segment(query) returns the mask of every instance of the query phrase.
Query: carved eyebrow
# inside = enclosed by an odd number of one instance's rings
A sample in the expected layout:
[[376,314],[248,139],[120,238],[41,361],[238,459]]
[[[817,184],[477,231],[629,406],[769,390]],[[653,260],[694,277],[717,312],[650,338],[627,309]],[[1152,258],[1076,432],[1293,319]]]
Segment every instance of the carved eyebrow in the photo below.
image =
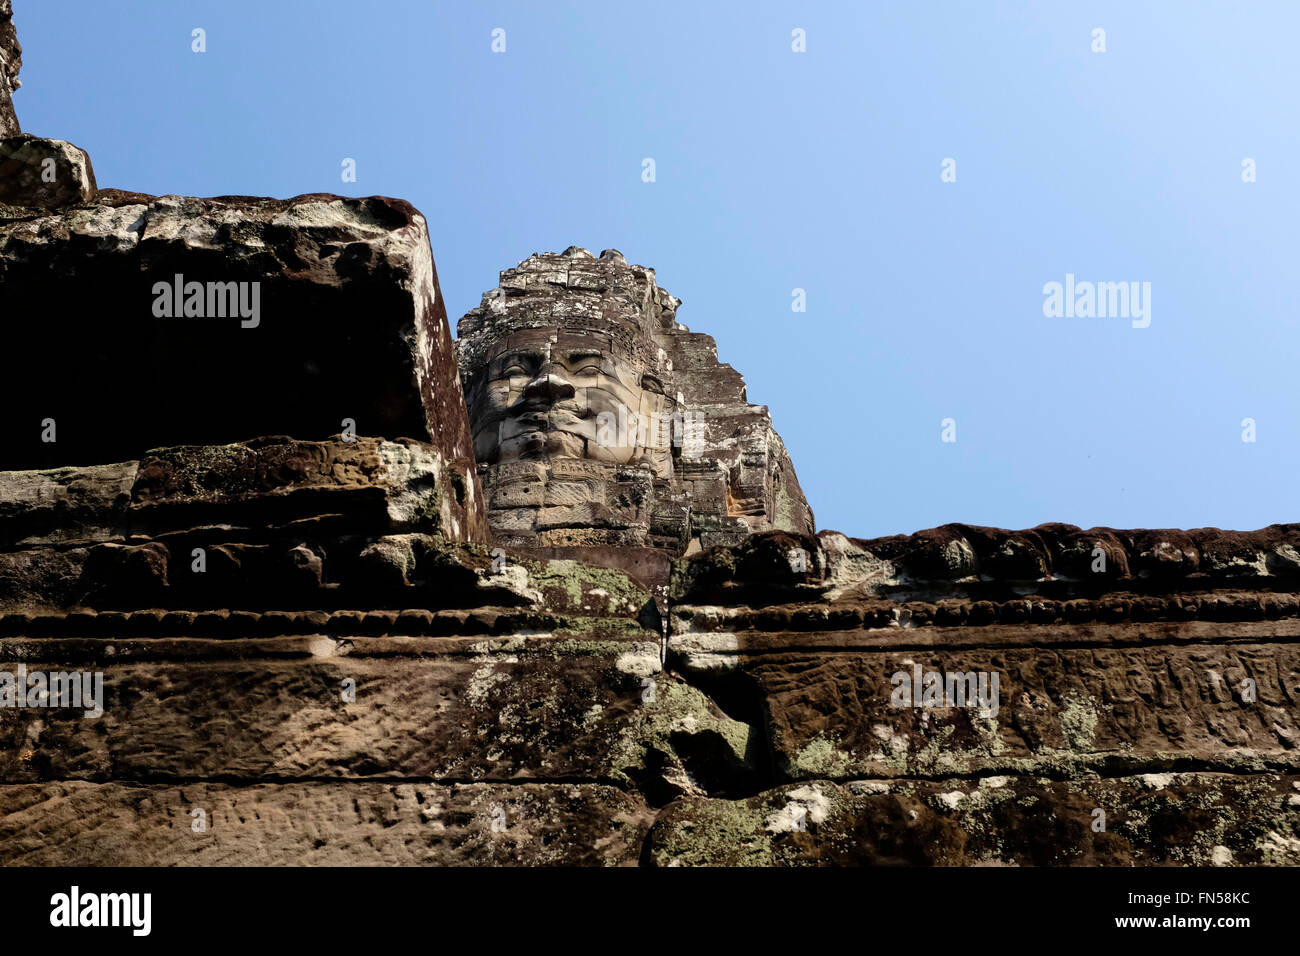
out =
[[579,349],[570,352],[568,358],[570,362],[586,358],[603,358],[604,353],[597,349]]
[[522,361],[533,360],[544,357],[545,353],[540,351],[513,350],[502,354],[493,359],[493,365],[503,367],[513,362]]

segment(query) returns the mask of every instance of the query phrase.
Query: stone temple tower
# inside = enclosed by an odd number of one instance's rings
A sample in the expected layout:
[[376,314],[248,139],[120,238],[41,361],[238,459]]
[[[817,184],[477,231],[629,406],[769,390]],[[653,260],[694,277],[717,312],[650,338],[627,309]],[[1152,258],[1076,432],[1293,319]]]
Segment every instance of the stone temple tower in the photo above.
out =
[[500,274],[500,284],[459,321],[457,351],[492,531],[498,543],[512,547],[652,548],[676,555],[739,542],[755,532],[773,530],[813,534],[814,521],[789,456],[764,406],[748,404],[742,375],[718,360],[714,338],[690,330],[675,320],[680,301],[657,286],[653,269],[630,264],[614,249],[599,255],[574,245],[560,254],[538,253]]
[[12,92],[22,85],[18,77],[22,61],[22,48],[18,41],[13,21],[11,0],[0,0],[0,137],[9,137],[17,135],[21,130],[12,102]]

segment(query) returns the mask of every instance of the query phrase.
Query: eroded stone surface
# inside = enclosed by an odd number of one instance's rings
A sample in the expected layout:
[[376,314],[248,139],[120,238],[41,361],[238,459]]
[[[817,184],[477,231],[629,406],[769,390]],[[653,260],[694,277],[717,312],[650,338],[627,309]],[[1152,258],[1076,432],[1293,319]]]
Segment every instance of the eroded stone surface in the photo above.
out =
[[12,92],[22,85],[18,77],[22,62],[22,48],[18,41],[13,19],[12,0],[0,0],[0,139],[18,134],[21,130],[12,102]]
[[661,866],[713,865],[1044,866],[1221,865],[1226,859],[1240,865],[1296,865],[1300,860],[1300,807],[1293,803],[1295,776],[1191,773],[1170,775],[1158,786],[1142,776],[1059,781],[1030,777],[983,777],[978,780],[811,782],[781,787],[740,802],[691,797],[660,813],[648,838],[648,862]]
[[1259,593],[1258,600],[1287,600],[1300,586],[1300,524],[1273,525],[1256,531],[1082,528],[1054,523],[1020,531],[953,524],[911,534],[864,540],[825,530],[815,536],[769,533],[757,535],[698,558],[678,561],[673,573],[672,594],[679,604],[786,605],[804,601],[839,604],[875,599],[940,608],[946,603],[960,615],[937,613],[936,624],[991,623],[989,615],[1020,600],[1022,611],[1009,620],[1071,618],[1082,602],[1128,599],[1108,610],[1115,620],[1158,613],[1156,604],[1212,590]]
[[473,541],[482,531],[482,517],[464,480],[474,476],[425,442],[363,438],[320,442],[268,438],[244,444],[160,448],[139,461],[46,471],[0,472],[0,604],[8,608],[214,606],[332,603],[331,594],[339,586],[368,592],[375,603],[391,592],[366,551],[382,550],[382,537],[404,534],[429,542],[420,553],[432,555],[411,579],[391,582],[404,586],[431,576],[464,583],[490,605],[505,582],[480,582],[479,570],[491,560],[484,553],[461,560],[446,553],[445,572],[435,571],[436,560],[453,544]]
[[85,204],[94,197],[97,187],[89,155],[82,149],[64,141],[45,139],[25,134],[0,139],[0,203],[24,207],[51,209]]
[[468,426],[450,335],[422,216],[402,200],[309,195],[289,199],[155,197],[102,189],[89,204],[55,213],[7,207],[0,215],[0,276],[7,315],[22,318],[7,325],[0,398],[14,421],[14,434],[0,452],[0,467],[12,469],[83,465],[140,459],[150,448],[188,444],[222,444],[276,434],[313,441],[347,433],[388,439],[411,438],[433,445],[447,470],[460,470],[467,523],[481,522]]
[[[1096,638],[1079,640],[1083,647],[1056,650],[1049,647],[997,648],[998,636],[990,634],[983,649],[882,649],[858,653],[770,654],[747,658],[739,665],[763,696],[779,769],[790,778],[873,776],[910,776],[1015,771],[1054,775],[1192,766],[1250,770],[1300,767],[1296,751],[1296,701],[1300,693],[1300,627],[1283,639],[1261,644],[1204,644],[1115,648]],[[897,673],[911,683],[916,667],[923,673],[997,674],[997,698],[992,708],[980,707],[974,687],[958,706],[896,706]],[[1245,680],[1253,681],[1251,694],[1242,693]]]
[[[198,661],[180,668],[166,661],[103,666],[106,699],[102,718],[85,718],[80,711],[27,709],[7,713],[0,775],[7,783],[47,780],[334,779],[421,777],[445,781],[601,780],[627,782],[646,772],[644,747],[636,730],[643,720],[640,677],[619,667],[619,658],[638,649],[633,641],[556,637],[548,647],[442,657],[430,646],[432,659],[367,658],[350,654],[347,639],[336,639],[312,659],[261,660],[250,666],[233,661]],[[65,663],[31,658],[27,669],[52,672],[64,669]],[[356,681],[356,703],[345,700],[345,680]],[[644,704],[658,710],[668,703]]]
[[[920,534],[904,546],[771,532],[677,562],[668,596],[667,664],[652,593],[627,573],[570,558],[526,556],[412,529],[409,494],[422,470],[396,455],[408,442],[307,443],[276,439],[247,445],[161,449],[136,466],[0,475],[10,580],[40,555],[52,581],[95,582],[91,603],[24,610],[9,601],[0,617],[0,670],[95,668],[106,678],[102,716],[36,708],[4,712],[7,862],[83,862],[100,858],[60,809],[67,802],[133,839],[141,862],[225,862],[249,853],[259,862],[364,861],[543,863],[979,865],[1283,865],[1297,862],[1295,733],[1300,682],[1300,600],[1286,556],[1292,528],[1229,536],[1221,532],[1112,532],[1108,556],[1179,553],[1180,574],[1058,576],[1057,546],[1097,532]],[[912,670],[999,675],[997,706],[896,706],[894,674]],[[167,844],[180,791],[211,802],[222,832],[207,843]],[[341,806],[329,824],[290,826],[269,840],[259,820]],[[207,546],[211,584],[187,583],[189,546]],[[517,829],[512,842],[482,827],[501,806]],[[39,846],[29,830],[39,815],[51,821]],[[454,794],[481,787],[467,810]]]
[[[815,529],[784,445],[711,340],[676,323],[679,302],[616,251],[532,255],[464,318],[453,350],[422,216],[391,198],[195,199],[96,190],[87,156],[69,144],[20,136],[11,101],[20,57],[7,0],[0,0],[0,280],[6,307],[0,398],[8,418],[0,471],[0,703],[22,674],[100,674],[103,706],[0,706],[0,864],[1296,865],[1299,861],[1300,525],[1249,532],[1091,529],[1055,524],[1015,532],[960,524],[870,541]],[[969,677],[977,699],[898,702],[899,674]],[[32,177],[54,160],[54,183]]]
[[196,782],[181,786],[62,782],[0,787],[0,864],[30,866],[63,865],[72,860],[87,866],[358,866],[373,865],[506,866],[510,865],[635,866],[650,817],[633,797],[609,786],[587,784],[443,785],[428,783],[287,783],[240,786]]
[[[858,542],[828,531],[815,540],[773,533],[676,563],[671,594],[669,662],[695,679],[749,699],[768,729],[777,774],[793,780],[1012,772],[1062,776],[1200,767],[1246,772],[1294,768],[1300,711],[1300,603],[1296,570],[1284,557],[1300,539],[1296,526],[1278,526],[1253,533],[1091,530],[1057,525],[1021,532],[951,526],[907,537]],[[924,693],[929,674],[963,696]],[[801,572],[787,558],[802,551]],[[980,679],[991,692],[977,699]],[[1178,554],[1176,563],[1152,556]]]

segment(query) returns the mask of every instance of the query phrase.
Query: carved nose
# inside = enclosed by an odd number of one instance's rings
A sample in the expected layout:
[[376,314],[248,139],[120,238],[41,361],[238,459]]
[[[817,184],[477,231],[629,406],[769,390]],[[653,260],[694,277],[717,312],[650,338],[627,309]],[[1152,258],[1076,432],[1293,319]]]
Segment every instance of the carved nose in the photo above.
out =
[[574,387],[562,377],[549,372],[537,375],[525,388],[524,397],[529,398],[549,399],[551,401],[560,401],[573,397],[575,393]]

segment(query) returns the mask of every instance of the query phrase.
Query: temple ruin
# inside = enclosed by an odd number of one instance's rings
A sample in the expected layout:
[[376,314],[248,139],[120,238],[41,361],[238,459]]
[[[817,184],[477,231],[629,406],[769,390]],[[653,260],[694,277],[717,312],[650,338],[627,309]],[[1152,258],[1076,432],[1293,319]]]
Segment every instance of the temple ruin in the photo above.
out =
[[[0,0],[0,307],[27,320],[4,325],[0,386],[8,424],[0,470],[0,863],[36,865],[416,864],[523,865],[1300,865],[1300,524],[1249,531],[1087,528],[1053,524],[1017,531],[958,524],[870,541],[816,527],[782,440],[709,336],[688,330],[651,269],[577,247],[527,256],[451,332],[423,215],[390,197],[196,198],[101,189],[84,150],[20,131],[11,98],[21,60],[8,0]],[[258,282],[258,322],[154,309],[156,285]],[[65,707],[73,679],[103,695]],[[65,675],[53,695],[33,675]]]

